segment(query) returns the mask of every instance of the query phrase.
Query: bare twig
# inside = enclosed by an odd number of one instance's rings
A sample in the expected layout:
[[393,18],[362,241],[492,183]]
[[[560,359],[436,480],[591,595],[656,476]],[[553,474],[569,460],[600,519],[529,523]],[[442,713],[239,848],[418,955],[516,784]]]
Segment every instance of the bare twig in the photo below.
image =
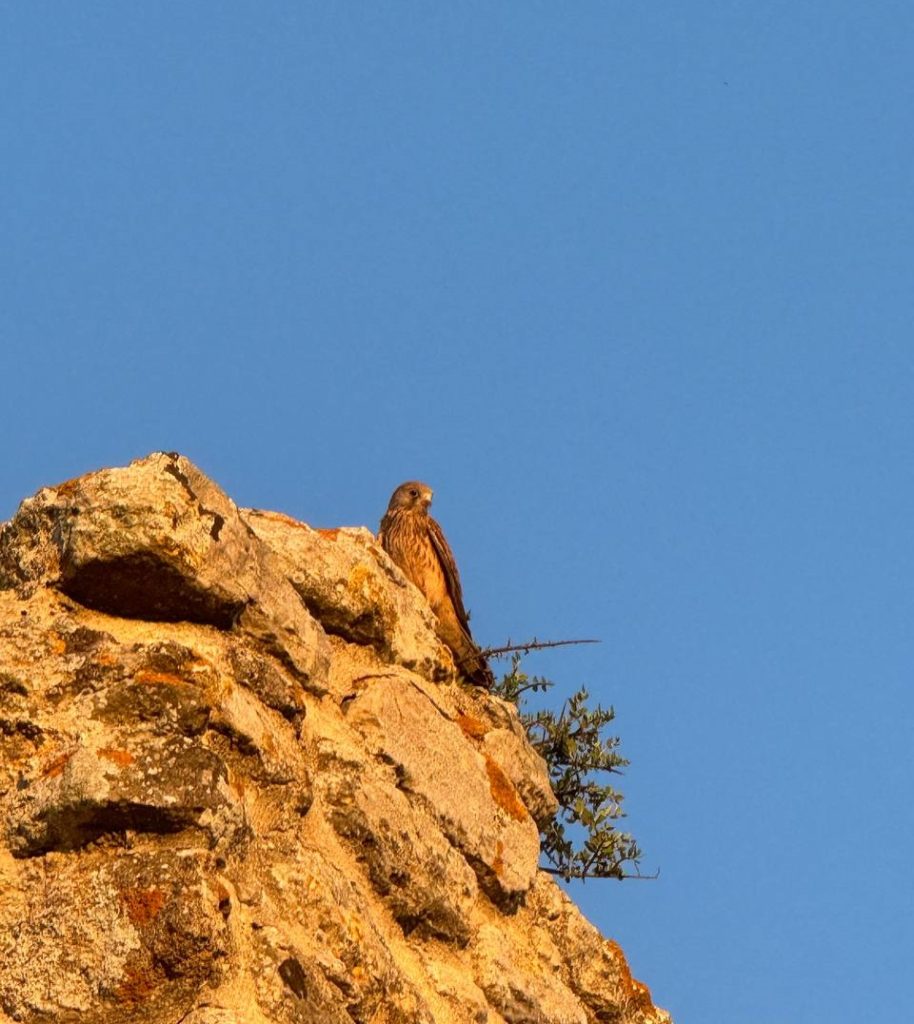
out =
[[500,647],[486,648],[481,651],[482,657],[498,657],[508,653],[520,651],[525,653],[530,651],[572,645],[601,643],[599,639],[581,639],[550,641],[538,641],[534,637],[531,641],[518,644],[510,644]]
[[550,874],[562,877],[568,880],[577,880],[586,881],[588,877],[600,879],[613,878],[621,880],[641,880],[650,881],[657,880],[660,875],[659,867],[654,874],[644,874],[640,873],[632,874],[624,873],[620,874],[612,873],[605,875],[587,875],[587,867],[574,871],[567,871],[546,865],[540,865],[540,870]]
[[622,877],[626,879],[635,880],[657,880],[660,875],[660,869],[658,868],[653,874],[642,874],[640,871],[634,874],[626,874]]

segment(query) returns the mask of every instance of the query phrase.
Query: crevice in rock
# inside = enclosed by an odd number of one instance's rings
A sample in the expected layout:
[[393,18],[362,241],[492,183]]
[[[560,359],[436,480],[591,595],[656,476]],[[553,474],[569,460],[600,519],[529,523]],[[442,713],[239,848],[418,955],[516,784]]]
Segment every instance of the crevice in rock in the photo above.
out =
[[500,883],[497,872],[497,863],[495,869],[479,858],[471,855],[455,846],[475,873],[480,888],[494,905],[503,913],[509,915],[515,915],[525,901],[526,894],[522,892],[506,892]]
[[279,974],[284,983],[295,996],[300,999],[305,999],[307,990],[305,973],[299,961],[293,957],[288,957],[279,966]]
[[8,672],[0,672],[0,693],[4,694],[20,696],[28,696],[29,691],[27,686],[20,677]]
[[197,826],[196,819],[202,809],[154,807],[134,802],[124,801],[102,805],[91,802],[73,804],[55,811],[45,817],[44,826],[39,835],[25,835],[20,831],[17,836],[20,844],[14,844],[10,851],[19,859],[40,856],[50,852],[77,852],[107,835],[131,832],[170,835],[184,832],[200,834],[198,841],[187,845],[209,847],[208,839],[204,839],[204,832]]
[[311,616],[318,621],[326,633],[351,643],[362,646],[370,646],[382,653],[386,647],[384,636],[380,630],[375,616],[368,611],[354,618],[341,616],[335,607],[316,601],[293,583],[293,587]]
[[197,496],[191,487],[187,477],[175,464],[180,457],[178,453],[170,452],[165,454],[173,460],[172,464],[164,467],[164,471],[176,479],[182,486],[192,501],[197,502],[198,500]]
[[211,591],[195,586],[173,566],[150,554],[140,553],[113,560],[89,562],[65,572],[59,587],[67,595],[86,607],[120,617],[150,621],[173,622],[183,621],[213,626],[228,631],[244,606],[244,602],[221,599]]

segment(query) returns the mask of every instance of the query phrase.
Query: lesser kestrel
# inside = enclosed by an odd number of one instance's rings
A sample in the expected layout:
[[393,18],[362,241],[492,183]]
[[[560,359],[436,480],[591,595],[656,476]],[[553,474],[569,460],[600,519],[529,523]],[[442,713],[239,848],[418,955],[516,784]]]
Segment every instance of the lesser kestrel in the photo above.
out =
[[490,688],[494,683],[494,677],[470,632],[468,618],[463,602],[461,584],[453,553],[438,523],[428,514],[433,492],[425,483],[410,481],[399,486],[394,492],[380,525],[379,538],[384,549],[398,566],[426,597],[437,619],[437,635],[450,649],[460,672],[474,684]]

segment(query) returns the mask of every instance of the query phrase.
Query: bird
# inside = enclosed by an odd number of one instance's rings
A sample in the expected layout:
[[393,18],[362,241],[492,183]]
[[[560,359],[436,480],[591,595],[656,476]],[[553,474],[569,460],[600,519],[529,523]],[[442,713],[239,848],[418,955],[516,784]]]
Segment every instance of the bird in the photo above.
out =
[[379,539],[382,547],[407,577],[425,596],[437,620],[437,635],[450,649],[459,670],[471,683],[489,689],[494,685],[494,677],[480,649],[473,639],[469,627],[469,618],[464,607],[460,579],[453,553],[439,524],[428,514],[434,491],[421,481],[407,481],[395,489],[380,524]]

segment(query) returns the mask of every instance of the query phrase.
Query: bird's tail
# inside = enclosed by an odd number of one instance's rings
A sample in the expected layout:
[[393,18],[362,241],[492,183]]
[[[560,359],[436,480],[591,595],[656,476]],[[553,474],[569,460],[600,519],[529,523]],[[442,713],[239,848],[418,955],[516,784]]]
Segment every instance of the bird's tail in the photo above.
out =
[[459,672],[471,683],[489,689],[494,686],[495,680],[486,660],[464,624],[453,612],[452,608],[449,604],[436,610],[438,636],[450,649]]
[[456,659],[459,670],[472,684],[489,689],[493,689],[495,682],[494,676],[480,650],[472,639],[467,637],[467,642],[463,645]]

